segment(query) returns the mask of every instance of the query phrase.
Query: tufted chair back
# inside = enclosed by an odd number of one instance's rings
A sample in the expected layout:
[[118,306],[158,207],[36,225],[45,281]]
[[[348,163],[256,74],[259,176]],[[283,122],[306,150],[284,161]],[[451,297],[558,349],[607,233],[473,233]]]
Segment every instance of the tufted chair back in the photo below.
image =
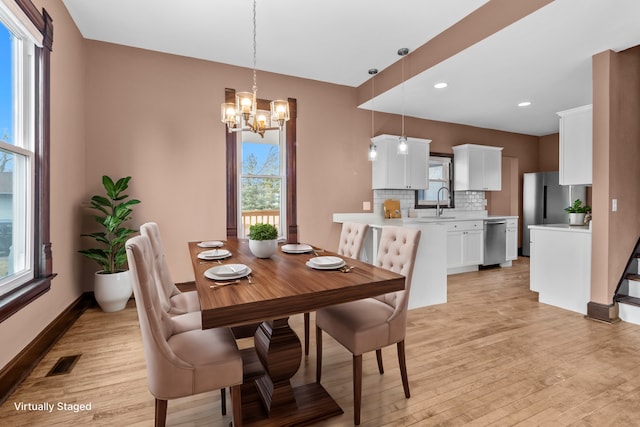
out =
[[[178,392],[178,396],[190,395],[189,389],[191,381],[181,380],[185,373],[192,371],[192,367],[177,357],[169,346],[167,341],[173,333],[173,324],[169,315],[162,307],[156,284],[156,276],[153,269],[153,253],[149,239],[145,236],[136,236],[127,241],[126,248],[132,283],[141,330],[147,369],[149,388],[154,396],[163,396],[174,397],[173,392]],[[183,371],[182,375],[178,375],[179,371]]]
[[383,226],[375,265],[406,276],[405,290],[390,293],[376,297],[380,301],[385,303],[394,308],[394,312],[388,322],[398,320],[396,328],[404,328],[406,324],[406,316],[413,271],[415,262],[415,258],[420,237],[420,230],[393,226]]
[[337,254],[349,257],[353,259],[358,259],[363,245],[365,236],[368,228],[367,224],[354,223],[350,222],[343,222]]
[[140,233],[148,238],[151,246],[154,270],[158,276],[159,284],[159,289],[162,293],[160,296],[162,307],[167,312],[171,312],[170,298],[180,293],[179,289],[175,285],[165,258],[163,246],[158,225],[154,222],[150,222],[143,224],[140,228]]

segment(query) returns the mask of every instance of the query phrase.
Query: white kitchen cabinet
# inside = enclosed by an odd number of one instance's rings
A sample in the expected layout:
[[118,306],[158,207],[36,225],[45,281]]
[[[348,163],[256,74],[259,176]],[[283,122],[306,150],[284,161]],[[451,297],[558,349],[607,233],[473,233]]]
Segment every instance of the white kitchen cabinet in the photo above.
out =
[[510,218],[506,220],[506,260],[511,261],[516,260],[518,255],[517,249],[518,225],[518,220],[515,218]]
[[370,139],[376,145],[378,155],[372,166],[372,189],[428,189],[428,169],[429,147],[431,140],[407,137],[408,155],[397,154],[398,136],[383,134]]
[[502,148],[470,144],[465,144],[452,147],[454,152],[454,189],[457,191],[501,191],[501,178]]
[[479,265],[483,263],[484,248],[483,229],[483,221],[453,221],[447,223],[448,230],[447,237],[447,266],[449,274],[467,271],[477,270]]
[[559,164],[559,183],[562,185],[588,185],[592,184],[592,155],[593,149],[592,126],[592,104],[556,113],[560,116]]

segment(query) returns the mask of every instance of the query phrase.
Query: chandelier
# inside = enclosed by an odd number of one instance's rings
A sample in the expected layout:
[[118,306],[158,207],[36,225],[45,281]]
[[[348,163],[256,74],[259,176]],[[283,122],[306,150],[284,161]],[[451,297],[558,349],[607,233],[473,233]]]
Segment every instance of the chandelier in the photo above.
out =
[[[285,122],[289,120],[290,116],[288,102],[283,100],[275,100],[270,103],[270,111],[262,110],[257,109],[256,47],[256,0],[253,3],[253,86],[251,92],[237,92],[235,103],[223,103],[221,107],[221,121],[226,124],[229,132],[250,131],[260,134],[263,138],[266,130],[282,129]],[[277,127],[273,127],[271,123],[277,123]]]

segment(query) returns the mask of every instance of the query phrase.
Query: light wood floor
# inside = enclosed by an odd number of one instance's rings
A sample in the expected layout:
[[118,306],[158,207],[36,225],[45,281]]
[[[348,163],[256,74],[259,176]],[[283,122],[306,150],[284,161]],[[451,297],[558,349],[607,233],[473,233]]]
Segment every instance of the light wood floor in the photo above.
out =
[[[576,313],[538,303],[536,294],[529,291],[528,258],[520,259],[513,267],[449,276],[448,303],[410,312],[406,342],[408,368],[412,398],[404,399],[394,346],[384,350],[385,375],[378,375],[374,354],[364,355],[362,426],[433,426],[484,425],[613,426],[640,425],[640,326],[623,323],[609,325],[588,320]],[[148,393],[141,340],[135,308],[131,304],[124,312],[107,314],[93,308],[85,313],[21,386],[0,408],[0,424],[4,426],[59,426],[76,425],[151,426],[153,421],[153,397]],[[325,335],[323,384],[345,411],[344,415],[316,424],[320,426],[352,426],[351,355]],[[168,402],[168,426],[227,426],[231,416],[221,417],[218,391]],[[15,409],[15,403],[91,403],[91,410],[84,412],[22,412]],[[67,375],[44,377],[58,358],[78,353],[82,355],[72,372]],[[312,346],[310,357],[304,361],[295,379],[296,383],[313,381],[315,377],[315,350]],[[291,318],[293,328],[301,333],[302,315]]]

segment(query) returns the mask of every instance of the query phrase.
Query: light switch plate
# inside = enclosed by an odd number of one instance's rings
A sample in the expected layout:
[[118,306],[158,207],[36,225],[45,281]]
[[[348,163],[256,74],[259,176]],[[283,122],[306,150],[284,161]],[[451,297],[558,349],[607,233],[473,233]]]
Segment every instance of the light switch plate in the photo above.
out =
[[612,212],[616,212],[617,210],[617,199],[612,199]]

